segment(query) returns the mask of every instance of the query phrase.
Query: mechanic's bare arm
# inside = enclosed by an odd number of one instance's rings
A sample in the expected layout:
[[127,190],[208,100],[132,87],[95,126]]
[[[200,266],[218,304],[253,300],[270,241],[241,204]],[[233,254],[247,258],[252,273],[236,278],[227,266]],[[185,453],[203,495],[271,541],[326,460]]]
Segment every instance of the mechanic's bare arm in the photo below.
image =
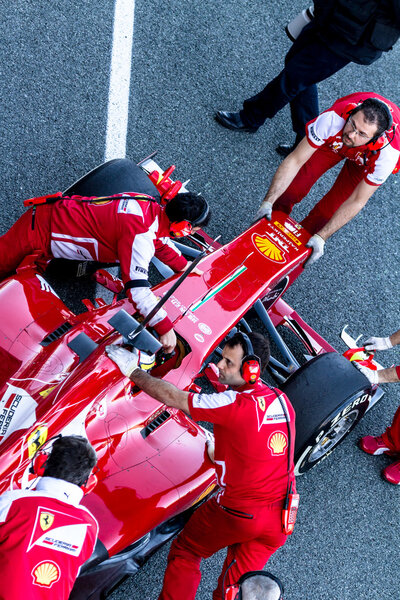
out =
[[396,367],[392,367],[384,369],[378,371],[378,383],[389,383],[396,382],[400,381],[399,377],[396,370]]
[[363,180],[359,183],[350,196],[337,210],[329,221],[321,230],[317,232],[320,237],[326,241],[330,237],[342,227],[356,216],[365,205],[369,199],[377,189],[377,186],[370,185]]
[[172,384],[163,380],[158,379],[141,370],[140,368],[136,368],[130,376],[131,380],[146,393],[160,402],[165,404],[171,407],[183,410],[185,413],[190,414],[188,402],[189,393],[181,390]]
[[393,347],[400,344],[400,328],[398,331],[389,336]]
[[294,151],[289,154],[282,162],[278,168],[273,178],[269,189],[263,201],[263,202],[268,202],[272,205],[282,194],[289,186],[300,169],[312,155],[316,149],[309,144],[306,138],[303,138]]

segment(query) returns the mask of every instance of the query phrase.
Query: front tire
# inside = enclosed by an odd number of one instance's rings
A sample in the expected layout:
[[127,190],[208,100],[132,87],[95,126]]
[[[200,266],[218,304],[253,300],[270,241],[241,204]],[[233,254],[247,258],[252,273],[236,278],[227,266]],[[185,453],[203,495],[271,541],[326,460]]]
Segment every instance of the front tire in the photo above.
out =
[[367,410],[371,397],[371,385],[366,377],[359,371],[345,358],[339,354],[332,352],[317,356],[301,367],[280,387],[288,396],[296,412],[295,471],[297,475],[305,473],[330,454],[335,447],[348,435]]

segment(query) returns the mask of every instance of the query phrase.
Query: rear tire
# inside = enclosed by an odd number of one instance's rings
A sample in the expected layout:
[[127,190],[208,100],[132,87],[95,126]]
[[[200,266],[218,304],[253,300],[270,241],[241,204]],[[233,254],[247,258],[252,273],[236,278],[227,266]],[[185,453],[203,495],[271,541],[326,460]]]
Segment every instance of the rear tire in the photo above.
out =
[[287,394],[295,410],[296,414],[295,471],[297,475],[303,474],[329,455],[332,451],[353,428],[362,417],[368,408],[371,397],[371,385],[366,377],[359,371],[345,358],[339,354],[332,352],[317,356],[298,369],[280,388]]
[[128,159],[114,159],[98,166],[84,176],[67,189],[63,194],[68,195],[97,196],[104,196],[127,192],[135,192],[147,194],[153,197],[158,201],[161,199],[158,191],[144,171],[132,161]]

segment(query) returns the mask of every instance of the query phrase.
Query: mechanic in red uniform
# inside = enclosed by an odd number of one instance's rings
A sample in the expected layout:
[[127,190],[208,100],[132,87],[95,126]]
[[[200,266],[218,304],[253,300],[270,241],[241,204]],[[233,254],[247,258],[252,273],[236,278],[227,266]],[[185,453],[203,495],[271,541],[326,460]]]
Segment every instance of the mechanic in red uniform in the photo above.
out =
[[64,436],[54,440],[49,456],[41,453],[34,458],[33,464],[36,474],[44,473],[34,489],[16,490],[3,493],[0,498],[0,600],[67,600],[81,566],[92,554],[98,533],[98,523],[85,507],[78,505],[84,494],[80,486],[84,485],[97,461],[95,451],[86,439],[80,436]]
[[[154,255],[172,268],[175,272],[185,270],[188,263],[169,238],[187,235],[199,225],[206,225],[210,217],[208,204],[202,196],[191,193],[178,194],[163,208],[152,197],[142,194],[128,193],[121,199],[116,195],[114,200],[104,201],[83,201],[80,196],[58,200],[53,203],[35,206],[23,214],[9,231],[0,238],[0,279],[16,269],[25,256],[38,251],[47,259],[52,257],[81,261],[97,261],[107,263],[119,262],[126,293],[136,309],[145,317],[152,309],[158,300],[149,288],[148,275],[149,264]],[[156,330],[166,352],[171,352],[176,344],[176,337],[166,312],[162,308],[150,321],[150,325]]]
[[[359,445],[362,450],[367,453],[373,455],[387,454],[391,456],[397,456],[398,460],[382,470],[382,477],[389,482],[396,485],[400,485],[400,406],[394,416],[392,423],[381,436],[365,436],[359,440]],[[380,370],[374,371],[362,366],[358,365],[359,370],[363,372],[372,384],[387,383],[396,382],[400,381],[400,365]],[[400,344],[400,329],[388,337],[372,337],[367,340],[364,345],[365,349],[371,351],[380,351],[389,349]]]
[[[148,394],[166,405],[181,409],[197,421],[208,421],[214,424],[215,446],[214,459],[220,490],[217,496],[209,500],[194,513],[171,547],[160,600],[194,600],[201,577],[200,568],[201,559],[209,557],[224,547],[228,547],[226,559],[213,596],[214,600],[221,600],[224,596],[224,588],[237,582],[242,574],[250,570],[262,569],[269,558],[286,540],[287,536],[282,531],[282,508],[289,481],[295,493],[293,458],[295,430],[294,423],[294,411],[286,396],[280,390],[276,393],[259,379],[259,373],[263,371],[269,361],[269,341],[260,334],[252,333],[248,335],[255,355],[248,354],[248,343],[241,332],[227,340],[222,352],[222,358],[219,363],[219,381],[224,392],[195,394],[182,391],[166,381],[157,379],[137,368],[138,354],[114,345],[106,348],[110,358],[119,366],[120,370]],[[249,383],[248,373],[251,361],[256,359],[257,369],[254,383]],[[286,414],[290,422],[290,438],[291,466],[288,474],[288,425]]]
[[344,164],[332,188],[316,205],[301,223],[307,231],[313,234],[307,245],[314,250],[307,263],[308,267],[324,254],[325,241],[354,217],[363,207],[372,195],[391,173],[399,170],[400,146],[400,110],[394,103],[374,93],[359,92],[340,98],[331,107],[306,125],[306,136],[281,164],[275,174],[270,187],[257,213],[256,218],[266,217],[270,221],[273,208],[290,214],[292,207],[304,198],[321,175],[344,159]]

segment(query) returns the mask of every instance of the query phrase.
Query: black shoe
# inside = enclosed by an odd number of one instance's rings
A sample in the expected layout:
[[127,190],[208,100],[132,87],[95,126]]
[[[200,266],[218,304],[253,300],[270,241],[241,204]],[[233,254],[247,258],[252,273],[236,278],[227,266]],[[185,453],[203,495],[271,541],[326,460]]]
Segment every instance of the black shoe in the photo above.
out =
[[258,127],[250,127],[244,124],[240,116],[240,112],[235,112],[217,111],[215,114],[215,120],[221,125],[231,130],[248,132],[252,133],[257,131]]
[[281,144],[276,147],[276,152],[281,156],[285,158],[296,148],[297,144],[291,144],[293,145],[287,144]]

